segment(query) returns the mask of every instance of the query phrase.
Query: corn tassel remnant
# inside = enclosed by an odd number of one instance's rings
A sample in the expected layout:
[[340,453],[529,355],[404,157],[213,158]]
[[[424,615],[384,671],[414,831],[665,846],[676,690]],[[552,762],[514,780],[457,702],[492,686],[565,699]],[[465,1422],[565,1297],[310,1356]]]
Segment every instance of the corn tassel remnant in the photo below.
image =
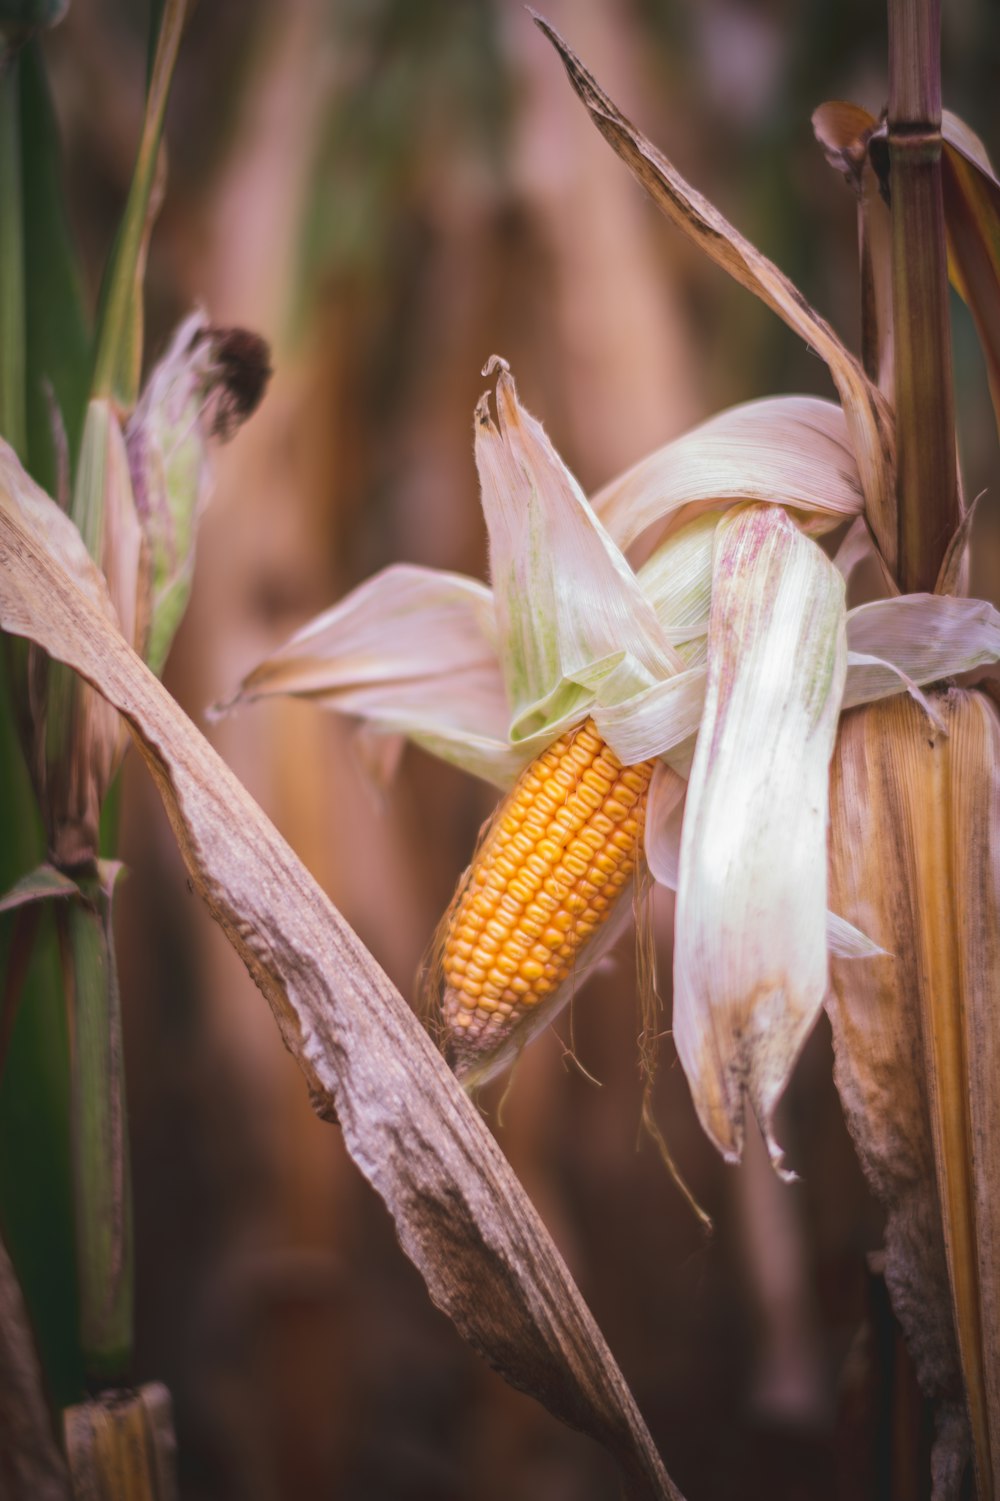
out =
[[449,916],[443,947],[444,996],[443,1013],[460,1074],[499,1049],[523,1020],[556,995],[572,975],[584,948],[604,925],[633,874],[641,847],[646,799],[654,762],[624,767],[589,720],[560,737],[526,769],[491,824]]

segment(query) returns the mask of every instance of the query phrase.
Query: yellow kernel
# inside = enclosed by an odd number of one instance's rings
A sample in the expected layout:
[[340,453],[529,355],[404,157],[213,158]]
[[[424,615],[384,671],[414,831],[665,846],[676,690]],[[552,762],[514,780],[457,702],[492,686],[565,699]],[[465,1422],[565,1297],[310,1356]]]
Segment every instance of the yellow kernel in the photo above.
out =
[[528,981],[536,981],[542,977],[543,971],[543,965],[534,959],[528,958],[523,961],[520,966],[520,973],[523,978]]
[[564,934],[551,926],[543,932],[541,936],[541,942],[550,949],[557,949],[562,945]]
[[586,861],[567,853],[563,858],[563,864],[564,868],[579,878],[585,876],[588,868]]
[[628,806],[616,798],[608,798],[603,805],[603,811],[607,817],[613,821],[619,823],[628,817]]

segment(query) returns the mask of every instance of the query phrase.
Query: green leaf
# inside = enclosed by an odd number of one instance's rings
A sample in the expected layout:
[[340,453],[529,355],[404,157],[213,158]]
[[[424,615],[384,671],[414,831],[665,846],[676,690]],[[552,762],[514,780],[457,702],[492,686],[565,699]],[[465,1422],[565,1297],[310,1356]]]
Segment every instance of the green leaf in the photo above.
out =
[[[68,1039],[52,920],[45,911],[25,979],[0,1088],[0,1141],[17,1144],[17,1150],[0,1151],[0,1219],[31,1316],[50,1394],[57,1406],[78,1399],[83,1382],[78,1345],[70,1178],[68,1110],[69,1086]],[[16,741],[0,652],[0,886],[6,888],[41,855],[41,834],[26,770]],[[0,970],[6,970],[13,935],[13,920],[0,918]]]
[[[58,495],[78,454],[93,357],[91,336],[84,310],[81,274],[69,231],[62,188],[60,141],[40,51],[36,42],[22,54],[21,118],[26,286],[26,372],[27,468],[50,494]],[[53,403],[59,414],[67,443],[64,456],[53,428]]]
[[85,900],[72,903],[67,916],[66,981],[73,1024],[71,1145],[75,1196],[81,1340],[88,1372],[99,1377],[123,1377],[131,1352],[133,1291],[132,1218],[120,1004],[112,915],[113,890],[122,868],[115,862],[102,862],[97,877],[80,883]]
[[0,912],[11,911],[28,904],[79,894],[77,883],[47,862],[17,881],[0,901]]
[[126,413],[135,405],[140,384],[143,338],[143,284],[149,237],[159,204],[155,189],[165,110],[186,9],[185,0],[166,0],[149,84],[141,140],[125,211],[108,267],[102,294],[92,395],[111,399]]
[[24,265],[23,216],[19,131],[20,66],[15,58],[8,66],[0,66],[0,431],[23,460],[25,455],[26,427],[24,394],[25,376]]

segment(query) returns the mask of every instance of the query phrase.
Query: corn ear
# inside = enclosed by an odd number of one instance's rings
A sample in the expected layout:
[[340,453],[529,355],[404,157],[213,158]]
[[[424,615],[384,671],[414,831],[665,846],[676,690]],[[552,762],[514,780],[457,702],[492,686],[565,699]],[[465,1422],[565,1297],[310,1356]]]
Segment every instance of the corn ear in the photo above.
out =
[[493,820],[447,919],[443,951],[444,992],[443,1013],[460,1077],[480,1083],[497,1071],[532,1033],[551,1018],[572,985],[580,961],[607,924],[627,887],[640,855],[646,798],[654,763],[624,768],[590,721],[560,737],[527,768]]
[[993,1497],[1000,1479],[1000,1373],[996,1357],[1000,1328],[995,1272],[1000,1258],[1000,1100],[996,1086],[1000,1063],[996,999],[1000,985],[1000,724],[988,698],[955,689],[931,695],[946,734],[935,733],[920,707],[902,697],[852,712],[843,720],[831,784],[831,901],[892,954],[860,967],[834,962],[827,1004],[834,1032],[837,1083],[862,1164],[887,1209],[886,1280],[924,1389],[938,1406],[938,1434],[934,1458],[934,1495],[941,1500],[959,1494],[970,1428],[981,1497]]

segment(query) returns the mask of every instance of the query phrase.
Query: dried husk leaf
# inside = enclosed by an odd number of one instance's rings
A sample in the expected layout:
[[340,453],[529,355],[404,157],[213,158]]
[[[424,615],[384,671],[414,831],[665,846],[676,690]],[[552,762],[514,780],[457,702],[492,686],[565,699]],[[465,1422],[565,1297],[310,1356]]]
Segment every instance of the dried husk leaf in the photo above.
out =
[[774,1162],[781,1158],[770,1129],[774,1108],[822,1005],[827,979],[826,896],[827,783],[846,666],[844,580],[816,544],[802,535],[779,507],[753,506],[728,514],[719,525],[716,545],[705,708],[689,783],[681,844],[674,961],[674,1030],[677,1047],[703,1127],[728,1160],[740,1158],[746,1106],[755,1112]]
[[593,508],[619,546],[625,549],[649,527],[660,524],[668,535],[706,509],[749,501],[776,502],[797,513],[804,529],[818,535],[859,514],[863,504],[861,483],[843,410],[834,403],[810,397],[788,396],[749,402],[721,412],[644,459],[602,488],[592,499]]
[[245,676],[233,698],[214,712],[223,712],[267,697],[289,695],[305,698],[321,707],[360,718],[376,732],[393,737],[403,734],[433,753],[502,787],[509,786],[534,752],[530,742],[513,747],[507,735],[510,716],[496,645],[496,624],[491,593],[482,582],[455,574],[400,563],[378,573],[294,634]]
[[[593,1435],[617,1456],[634,1497],[677,1497],[624,1380],[558,1252],[481,1119],[409,1008],[261,811],[108,620],[100,575],[66,533],[70,524],[8,458],[0,491],[0,625],[32,638],[90,680],[123,713],[160,791],[193,882],[270,1004],[285,1042],[306,1076],[316,1111],[340,1123],[347,1150],[391,1210],[403,1248],[421,1271],[434,1302],[449,1314],[461,1334],[512,1384],[539,1397],[559,1418]],[[55,532],[63,557],[75,554],[79,565],[69,571],[47,546],[45,531]]]
[[934,734],[918,706],[899,698],[852,712],[844,718],[834,765],[831,793],[831,900],[892,954],[863,968],[834,963],[828,1007],[834,1032],[837,1082],[862,1163],[886,1207],[886,1280],[924,1388],[939,1406],[939,1430],[934,1459],[935,1499],[958,1496],[971,1430],[981,1495],[996,1494],[1000,1407],[997,1294],[1000,1113],[996,1084],[1000,1062],[996,999],[1000,986],[1000,728],[993,705],[982,694],[954,689],[931,695],[947,734]]
[[476,411],[475,452],[490,546],[490,569],[500,657],[511,714],[510,737],[515,742],[586,710],[591,692],[616,702],[681,668],[681,660],[667,641],[624,556],[600,522],[539,424],[520,404],[506,363],[494,356],[483,373],[496,376],[496,422],[485,395]]
[[0,1494],[8,1501],[70,1501],[71,1490],[65,1464],[52,1430],[39,1365],[24,1300],[4,1243],[0,1240]]
[[600,132],[647,190],[659,208],[713,260],[769,306],[825,360],[841,397],[870,525],[889,570],[894,569],[896,549],[894,506],[895,454],[892,413],[886,401],[824,319],[814,311],[796,287],[681,176],[661,152],[625,118],[551,26],[537,15],[536,21],[559,52],[571,82]]

